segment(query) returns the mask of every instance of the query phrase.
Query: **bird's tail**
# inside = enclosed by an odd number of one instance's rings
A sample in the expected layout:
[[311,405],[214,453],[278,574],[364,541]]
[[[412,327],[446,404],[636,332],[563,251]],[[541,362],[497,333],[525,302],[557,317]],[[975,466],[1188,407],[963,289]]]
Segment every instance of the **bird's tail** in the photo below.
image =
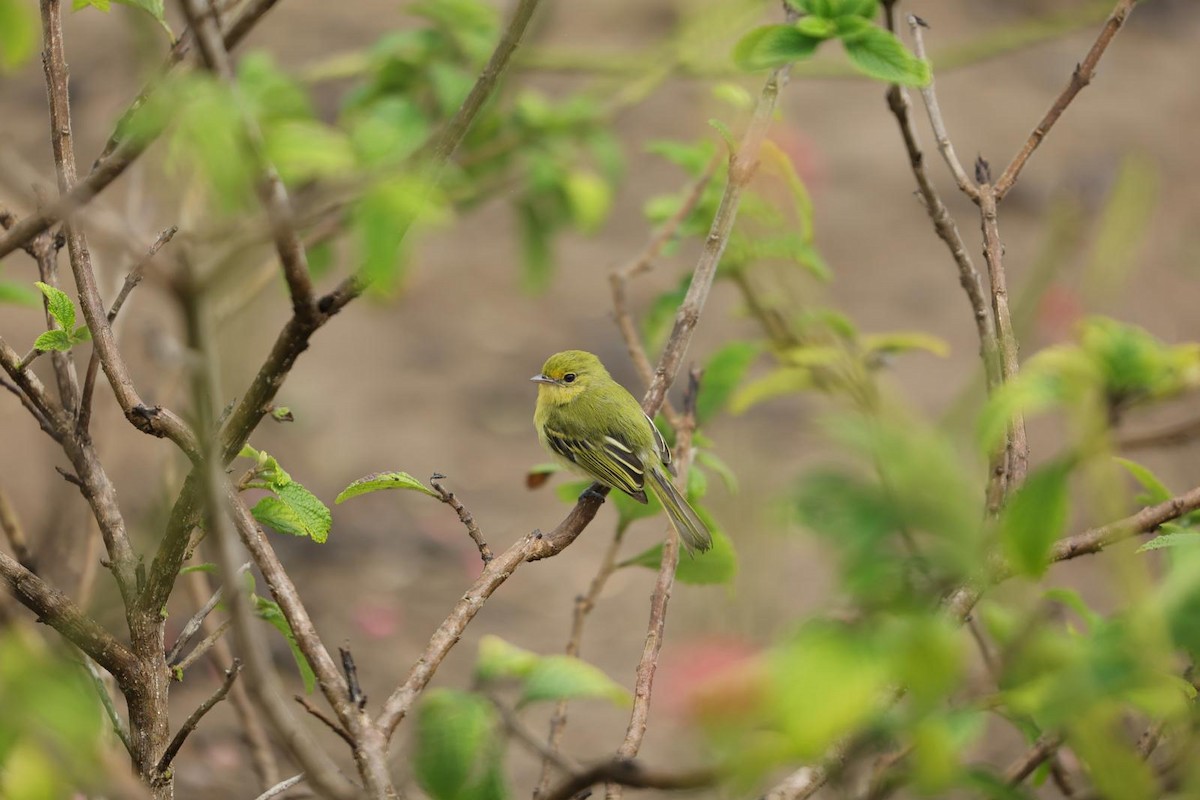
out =
[[673,526],[690,552],[704,552],[712,547],[712,537],[708,527],[675,486],[668,476],[658,467],[652,467],[649,472],[651,480],[649,486],[667,512]]

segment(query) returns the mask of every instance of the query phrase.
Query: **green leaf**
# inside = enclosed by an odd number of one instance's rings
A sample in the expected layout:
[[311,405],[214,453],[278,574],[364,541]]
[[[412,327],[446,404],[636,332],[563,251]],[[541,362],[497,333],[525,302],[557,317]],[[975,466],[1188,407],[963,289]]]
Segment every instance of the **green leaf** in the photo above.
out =
[[630,702],[630,694],[598,668],[577,658],[563,655],[554,655],[541,658],[526,678],[518,706],[524,706],[534,702],[585,697],[607,699],[615,703],[625,705]]
[[[6,303],[23,306],[32,307],[38,305],[40,301],[39,294],[21,283],[0,281],[0,303]],[[0,0],[1,5],[5,0]]]
[[164,14],[164,4],[163,0],[116,0],[116,2],[129,7],[139,9],[145,12],[162,25],[168,33],[172,33],[170,29],[166,24]]
[[261,523],[270,526],[282,533],[307,537],[318,543],[325,543],[332,523],[330,510],[314,495],[299,483],[292,481],[273,488],[275,496],[263,497],[252,510],[253,517]]
[[416,711],[413,769],[418,783],[433,800],[499,800],[503,795],[503,781],[499,780],[504,738],[500,735],[498,714],[490,701],[477,694],[448,689],[436,689],[425,693]]
[[807,36],[818,39],[826,39],[835,35],[837,31],[837,24],[831,19],[813,15],[800,18],[794,25],[796,30]]
[[947,357],[950,353],[950,346],[945,340],[919,331],[863,335],[860,339],[860,345],[866,354],[874,355],[878,354],[887,355],[915,351],[924,351],[939,357]]
[[858,70],[871,77],[888,82],[909,86],[924,86],[932,79],[928,63],[916,57],[890,32],[872,25],[858,32],[843,36],[842,41],[851,62]]
[[299,646],[290,625],[278,604],[256,594],[250,594],[256,615],[273,626],[282,634],[289,645],[304,683],[306,693],[312,694],[316,681],[315,675]]
[[238,86],[257,119],[266,127],[278,122],[293,120],[311,120],[314,115],[312,104],[305,89],[277,65],[268,53],[255,49],[239,59],[237,70]]
[[403,278],[406,252],[404,246],[407,231],[411,223],[421,211],[422,191],[414,183],[393,179],[376,185],[366,192],[355,205],[352,213],[353,225],[359,244],[362,263],[360,269],[364,281],[377,293],[384,295],[394,292]]
[[1042,575],[1049,565],[1047,559],[1051,546],[1063,534],[1068,520],[1069,505],[1067,481],[1070,469],[1070,463],[1055,462],[1035,470],[1003,509],[1000,520],[1000,537],[1005,554],[1012,565],[1018,572],[1034,577]]
[[783,367],[775,369],[766,375],[743,386],[735,392],[729,403],[732,414],[740,414],[755,405],[780,396],[806,391],[813,387],[813,377],[810,369],[806,367]]
[[69,351],[73,344],[71,338],[66,331],[60,330],[51,330],[43,333],[38,336],[34,343],[34,348],[41,352],[50,351]]
[[93,7],[102,12],[106,13],[110,10],[111,4],[111,0],[73,0],[73,10],[77,11],[84,8]]
[[59,323],[63,330],[69,332],[75,327],[76,313],[73,304],[67,294],[59,289],[38,281],[34,284],[41,290],[46,299],[47,307],[52,317]]
[[711,357],[705,367],[696,401],[696,415],[698,424],[703,425],[726,406],[754,360],[760,352],[760,344],[753,342],[735,341],[725,345]]
[[1184,547],[1194,547],[1200,544],[1200,532],[1188,529],[1184,529],[1178,532],[1164,534],[1147,541],[1138,548],[1136,552],[1140,553],[1158,549]]
[[216,564],[209,562],[199,564],[189,565],[182,568],[181,567],[180,574],[188,574],[194,572],[202,572],[211,574],[215,574],[217,572],[217,568]]
[[678,308],[685,298],[690,282],[690,275],[683,278],[675,289],[667,291],[654,299],[645,314],[642,321],[642,334],[650,349],[656,349],[664,342],[676,314]]
[[761,27],[751,31],[738,42],[733,51],[733,61],[742,70],[753,71],[777,67],[812,55],[822,40],[805,34],[792,25],[777,24]]
[[73,344],[91,341],[92,338],[90,330],[86,325],[77,328],[71,336],[72,342]]
[[285,182],[292,185],[319,178],[343,175],[352,171],[356,157],[345,133],[316,121],[302,120],[292,120],[270,126],[264,133],[265,155],[276,167]]
[[[679,559],[676,570],[676,578],[679,582],[691,585],[706,585],[731,584],[739,569],[736,553],[728,536],[710,524],[713,541],[713,547],[702,553],[689,554],[685,552]],[[657,571],[661,565],[663,547],[660,543],[621,563],[621,567],[640,566]],[[698,508],[697,512],[709,523],[711,518]]]
[[1145,466],[1126,458],[1120,457],[1115,457],[1116,462],[1127,470],[1130,474],[1142,487],[1146,491],[1137,497],[1136,501],[1145,505],[1152,505],[1170,500],[1173,496],[1172,492]]
[[585,233],[596,233],[607,218],[612,205],[612,191],[608,183],[596,173],[585,170],[576,170],[568,173],[563,184],[563,190],[570,208],[572,218],[579,229]]
[[475,668],[475,678],[480,681],[487,681],[510,678],[526,678],[538,664],[541,657],[530,651],[516,646],[490,633],[482,638],[479,645]]
[[335,499],[335,504],[339,504],[348,499],[361,495],[388,489],[406,489],[420,491],[432,497],[441,499],[437,493],[412,476],[405,472],[382,472],[368,475],[349,484]]
[[[35,51],[37,39],[36,17],[31,10],[32,6],[23,0],[0,0],[0,73],[8,72],[24,64]],[[0,286],[0,300],[3,300],[2,286]]]
[[705,449],[696,451],[695,458],[697,463],[710,469],[720,477],[726,488],[731,493],[737,493],[739,489],[737,476],[726,462],[710,450]]

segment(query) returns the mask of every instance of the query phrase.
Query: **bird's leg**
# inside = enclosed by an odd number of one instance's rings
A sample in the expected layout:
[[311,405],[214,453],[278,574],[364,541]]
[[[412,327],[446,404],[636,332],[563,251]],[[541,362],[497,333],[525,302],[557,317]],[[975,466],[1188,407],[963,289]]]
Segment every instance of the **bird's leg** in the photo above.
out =
[[589,498],[595,500],[599,503],[604,503],[607,495],[601,491],[602,486],[598,483],[593,483],[577,498],[581,501]]

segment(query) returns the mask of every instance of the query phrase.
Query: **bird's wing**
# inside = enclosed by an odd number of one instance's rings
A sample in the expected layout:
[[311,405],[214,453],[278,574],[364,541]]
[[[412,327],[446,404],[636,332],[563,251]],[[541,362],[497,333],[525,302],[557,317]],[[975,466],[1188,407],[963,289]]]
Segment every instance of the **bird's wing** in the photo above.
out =
[[648,414],[643,413],[653,433],[655,448],[659,456],[662,463],[668,470],[671,474],[675,474],[675,469],[672,463],[672,454],[668,445],[654,421]]
[[554,452],[575,464],[588,474],[605,485],[621,490],[642,502],[646,502],[644,465],[631,446],[618,434],[603,435],[599,440],[582,437],[574,437],[546,426],[545,430],[546,442]]

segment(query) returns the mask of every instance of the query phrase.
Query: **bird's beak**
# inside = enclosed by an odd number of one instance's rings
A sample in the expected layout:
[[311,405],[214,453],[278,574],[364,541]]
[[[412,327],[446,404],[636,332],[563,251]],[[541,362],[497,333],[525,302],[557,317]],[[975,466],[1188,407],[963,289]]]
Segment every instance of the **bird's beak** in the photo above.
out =
[[554,379],[550,378],[543,374],[539,374],[530,378],[531,381],[540,383],[553,384],[558,383]]

